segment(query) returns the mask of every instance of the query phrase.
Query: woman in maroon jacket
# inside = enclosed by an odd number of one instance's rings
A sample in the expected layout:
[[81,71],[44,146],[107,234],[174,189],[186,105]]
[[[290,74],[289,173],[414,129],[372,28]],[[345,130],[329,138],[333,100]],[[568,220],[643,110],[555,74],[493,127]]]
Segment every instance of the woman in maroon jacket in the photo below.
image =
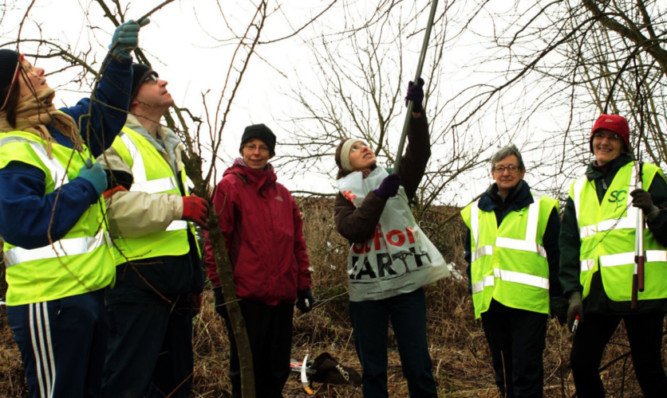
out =
[[[221,181],[217,185],[212,199],[232,265],[236,292],[246,325],[252,351],[255,376],[256,397],[282,397],[282,390],[290,371],[289,365],[292,334],[293,303],[304,313],[311,309],[314,301],[311,292],[310,266],[302,230],[302,219],[298,208],[289,191],[276,181],[277,177],[272,166],[268,162],[275,154],[275,135],[263,124],[247,126],[241,140],[240,152],[242,157],[235,160],[233,166],[226,170]],[[211,245],[207,240],[206,247],[207,274],[214,286],[215,308],[225,321],[230,341],[230,375],[233,397],[241,397],[241,385],[238,355],[212,253]],[[224,292],[230,300],[233,296]]]

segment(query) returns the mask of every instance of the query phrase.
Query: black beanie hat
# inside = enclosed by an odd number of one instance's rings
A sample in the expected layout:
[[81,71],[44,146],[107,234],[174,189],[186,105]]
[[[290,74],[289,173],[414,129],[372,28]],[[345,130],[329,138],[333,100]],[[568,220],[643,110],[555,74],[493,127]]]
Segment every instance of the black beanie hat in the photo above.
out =
[[139,89],[147,77],[152,74],[159,75],[147,65],[137,63],[133,63],[132,66],[133,77],[131,89],[131,98],[134,99]]
[[0,107],[4,107],[7,98],[9,94],[9,89],[16,76],[20,59],[20,55],[15,51],[7,49],[0,49],[0,97]]
[[254,124],[246,127],[242,136],[240,148],[240,152],[242,152],[243,145],[248,141],[254,138],[260,139],[262,141],[269,147],[270,155],[273,156],[275,155],[275,150],[276,138],[272,131],[264,124]]

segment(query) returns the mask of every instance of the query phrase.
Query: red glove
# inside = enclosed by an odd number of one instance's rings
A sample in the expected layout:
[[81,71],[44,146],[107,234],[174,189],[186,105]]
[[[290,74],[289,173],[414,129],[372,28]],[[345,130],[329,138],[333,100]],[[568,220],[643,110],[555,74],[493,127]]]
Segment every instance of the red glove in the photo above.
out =
[[207,229],[206,220],[209,208],[209,204],[206,200],[195,195],[190,196],[183,196],[183,208],[182,219],[184,220],[191,221],[196,223],[203,228]]

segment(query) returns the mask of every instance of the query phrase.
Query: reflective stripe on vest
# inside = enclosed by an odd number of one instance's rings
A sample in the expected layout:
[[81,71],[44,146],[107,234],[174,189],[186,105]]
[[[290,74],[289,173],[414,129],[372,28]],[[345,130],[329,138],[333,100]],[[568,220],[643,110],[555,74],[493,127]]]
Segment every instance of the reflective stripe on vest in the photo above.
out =
[[471,254],[471,261],[475,261],[480,258],[484,256],[489,256],[493,255],[493,246],[489,245],[487,245],[474,250]]
[[[635,252],[626,252],[600,256],[600,263],[601,267],[612,267],[619,266],[631,263],[634,263],[635,256]],[[661,250],[647,250],[645,253],[645,262],[667,262],[667,251]]]
[[101,230],[93,237],[69,238],[61,239],[49,245],[33,249],[27,249],[16,246],[4,252],[4,262],[8,268],[20,263],[35,260],[43,260],[66,256],[85,254],[107,244],[107,237],[105,231]]
[[[635,261],[635,252],[626,252],[624,253],[619,253],[600,256],[600,267],[611,267],[620,266],[632,263]],[[645,253],[645,262],[667,262],[667,251],[659,250],[647,250]],[[590,259],[581,260],[581,272],[592,270],[596,260]]]
[[530,274],[506,270],[502,270],[498,268],[494,268],[494,275],[484,277],[483,280],[472,285],[472,293],[482,292],[483,287],[494,286],[496,277],[504,281],[513,282],[548,290],[549,288],[549,279]]
[[492,275],[486,276],[482,278],[482,281],[472,284],[472,294],[482,292],[485,287],[495,286],[495,268],[494,270],[494,275]]

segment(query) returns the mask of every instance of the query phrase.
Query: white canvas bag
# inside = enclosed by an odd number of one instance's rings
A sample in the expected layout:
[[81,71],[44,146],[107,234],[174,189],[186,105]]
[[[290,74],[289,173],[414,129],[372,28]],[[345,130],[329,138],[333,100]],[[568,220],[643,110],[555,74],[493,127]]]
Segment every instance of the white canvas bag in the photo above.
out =
[[[397,195],[388,199],[372,238],[363,243],[353,243],[348,254],[348,280],[350,301],[378,300],[414,291],[451,274],[441,254],[418,226],[410,209],[404,189],[401,185]],[[367,194],[377,188],[388,174],[385,169],[378,167],[364,179],[361,172],[353,172],[337,181],[340,192],[357,207],[361,205]]]

